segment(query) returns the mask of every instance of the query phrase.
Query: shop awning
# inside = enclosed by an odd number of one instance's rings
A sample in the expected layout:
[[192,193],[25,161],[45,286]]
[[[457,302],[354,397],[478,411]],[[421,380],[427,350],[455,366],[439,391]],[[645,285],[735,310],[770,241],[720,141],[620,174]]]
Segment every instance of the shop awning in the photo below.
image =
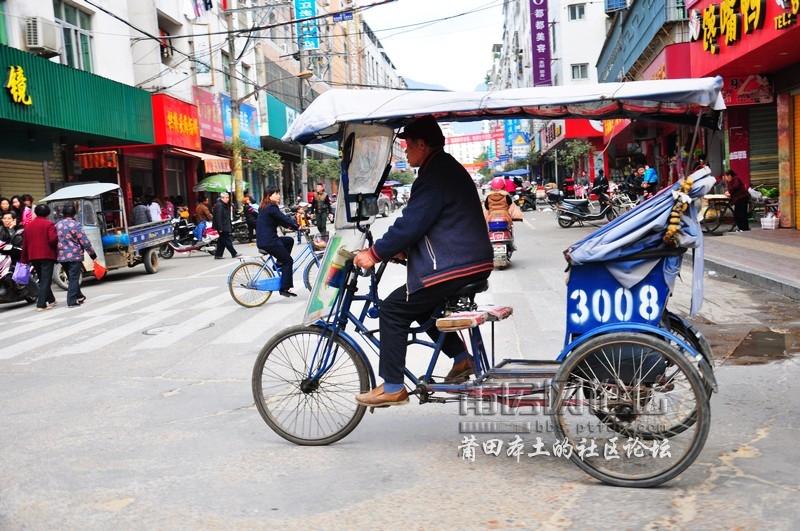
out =
[[229,158],[220,156],[207,154],[186,149],[178,148],[173,148],[172,151],[177,152],[203,160],[206,174],[219,173],[231,172],[230,160]]

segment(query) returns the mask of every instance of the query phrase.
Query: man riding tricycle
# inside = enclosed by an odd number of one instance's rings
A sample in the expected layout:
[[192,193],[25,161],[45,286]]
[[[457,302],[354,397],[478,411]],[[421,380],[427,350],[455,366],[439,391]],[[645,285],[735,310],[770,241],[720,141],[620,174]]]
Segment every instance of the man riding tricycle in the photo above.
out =
[[[478,304],[479,293],[489,290],[492,255],[477,193],[466,171],[441,149],[443,142],[430,122],[506,118],[626,118],[689,121],[699,126],[716,124],[723,107],[720,78],[465,93],[332,90],[320,96],[292,125],[285,138],[304,143],[339,140],[343,158],[334,236],[329,244],[302,324],[280,331],[262,348],[253,369],[252,390],[260,415],[277,434],[299,445],[323,445],[339,441],[356,427],[368,409],[405,404],[413,395],[420,403],[491,402],[512,408],[530,407],[551,417],[555,437],[568,458],[593,477],[611,485],[649,487],[671,480],[692,464],[702,450],[710,427],[710,396],[717,388],[707,341],[686,321],[666,309],[687,248],[694,250],[692,314],[702,303],[702,233],[696,219],[701,198],[715,183],[706,166],[673,185],[565,250],[568,272],[565,344],[554,361],[494,358],[494,325],[512,315],[512,307]],[[420,168],[407,206],[382,237],[374,240],[370,227],[378,210],[378,195],[387,177],[395,137],[406,138],[409,164]],[[407,270],[407,283],[383,299],[377,289],[389,262],[403,262]],[[414,374],[405,365],[405,349],[411,343],[432,351],[425,374]],[[454,359],[448,375],[433,374],[441,351]],[[377,352],[382,385],[375,378],[367,349]],[[481,328],[485,324],[492,331],[489,349]],[[456,205],[462,207],[458,219],[450,218]]]

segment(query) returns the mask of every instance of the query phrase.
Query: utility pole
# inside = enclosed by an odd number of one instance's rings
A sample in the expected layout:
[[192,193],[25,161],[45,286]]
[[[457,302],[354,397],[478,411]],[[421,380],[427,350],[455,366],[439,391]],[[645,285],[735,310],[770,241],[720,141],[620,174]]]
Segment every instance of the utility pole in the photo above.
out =
[[[308,193],[308,175],[307,154],[305,144],[301,144],[301,195],[302,201],[305,201]],[[300,109],[299,110],[301,115],[304,110],[304,93],[303,78],[298,76],[299,90],[298,88]],[[301,45],[299,52],[299,71],[304,72],[304,50]]]
[[238,207],[243,204],[243,182],[240,139],[240,103],[238,99],[238,77],[236,69],[235,37],[233,33],[233,14],[231,10],[226,10],[225,15],[228,33],[228,43],[229,65],[231,112],[232,144],[232,170],[234,181],[234,196]]

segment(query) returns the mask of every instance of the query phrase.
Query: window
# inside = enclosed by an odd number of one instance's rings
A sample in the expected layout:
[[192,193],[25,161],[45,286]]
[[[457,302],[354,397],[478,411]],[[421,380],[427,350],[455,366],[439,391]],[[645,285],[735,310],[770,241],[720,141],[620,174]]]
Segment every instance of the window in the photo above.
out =
[[69,4],[65,4],[62,0],[53,0],[55,21],[62,29],[64,45],[61,58],[63,63],[75,68],[92,72],[92,55],[91,46],[92,40],[90,20],[90,15]]
[[585,4],[572,4],[568,6],[568,17],[570,21],[579,20],[585,20]]
[[169,64],[170,59],[173,57],[174,49],[173,47],[170,33],[166,30],[160,27],[159,28],[159,38],[161,57],[161,62],[164,64]]
[[251,68],[249,65],[242,63],[241,70],[242,81],[239,86],[239,96],[240,98],[251,91],[250,85],[254,83],[251,82]]
[[231,83],[230,68],[230,61],[229,56],[226,51],[221,51],[221,65],[223,72],[223,88],[224,92],[230,94]]
[[588,79],[588,63],[583,63],[579,64],[571,64],[572,72],[572,79],[576,80],[581,79]]
[[0,0],[0,44],[7,45],[8,43],[8,39],[6,23],[5,16],[5,3]]

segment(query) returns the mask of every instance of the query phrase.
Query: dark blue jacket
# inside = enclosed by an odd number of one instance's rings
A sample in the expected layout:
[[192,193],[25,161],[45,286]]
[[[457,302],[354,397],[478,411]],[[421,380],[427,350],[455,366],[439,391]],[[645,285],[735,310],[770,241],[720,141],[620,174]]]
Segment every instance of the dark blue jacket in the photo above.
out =
[[277,241],[278,237],[277,232],[277,227],[282,226],[288,228],[297,229],[297,225],[295,221],[283,213],[277,205],[273,204],[269,204],[268,206],[259,210],[258,216],[256,222],[256,239],[258,248],[266,248]]
[[435,284],[493,269],[493,253],[477,189],[467,171],[450,155],[441,150],[431,155],[420,168],[411,190],[410,199],[402,214],[370,250],[377,259],[387,260],[403,250],[407,255],[407,287],[409,294]]

